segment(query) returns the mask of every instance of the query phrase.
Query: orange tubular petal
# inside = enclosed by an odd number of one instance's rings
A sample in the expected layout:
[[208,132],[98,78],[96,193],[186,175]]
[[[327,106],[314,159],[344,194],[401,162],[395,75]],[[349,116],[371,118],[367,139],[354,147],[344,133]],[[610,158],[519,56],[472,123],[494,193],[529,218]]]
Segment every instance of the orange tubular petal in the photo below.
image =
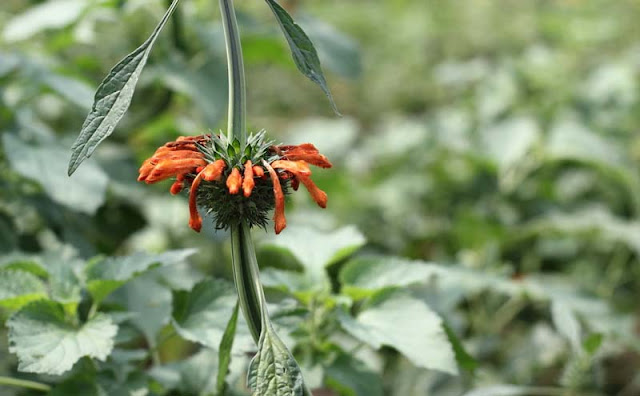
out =
[[253,172],[252,163],[249,159],[244,165],[244,179],[242,185],[243,193],[246,198],[250,197],[252,191],[255,186],[255,182],[253,178]]
[[284,196],[277,173],[267,162],[263,160],[263,164],[268,171],[272,180],[275,203],[274,218],[273,218],[275,225],[275,233],[278,234],[286,227],[286,220],[284,210]]
[[255,177],[262,178],[265,176],[264,169],[261,167],[256,165],[252,167],[253,175],[254,173]]
[[227,179],[226,184],[228,188],[230,194],[237,194],[239,191],[243,183],[242,182],[242,176],[238,168],[233,168],[230,174]]
[[301,160],[318,167],[325,168],[332,168],[332,163],[324,155],[320,154],[313,154],[301,153],[299,154],[286,154],[286,158],[292,161],[296,161]]
[[272,162],[271,166],[275,169],[283,169],[288,171],[298,176],[310,176],[311,172],[308,166],[305,161],[296,161],[280,160]]
[[322,208],[326,208],[328,199],[327,194],[316,186],[313,182],[309,177],[297,177],[307,189],[315,202]]
[[185,175],[184,174],[181,174],[177,175],[176,180],[172,185],[170,189],[170,193],[173,195],[177,195],[179,193],[183,190],[184,185],[183,183],[185,179]]
[[226,164],[223,159],[219,159],[209,164],[204,168],[202,170],[202,178],[207,181],[214,181],[218,179],[222,174],[226,166]]
[[202,225],[202,221],[201,217],[198,212],[197,207],[197,190],[201,181],[202,177],[202,171],[196,177],[192,183],[189,196],[189,210],[190,214],[189,225],[195,232],[200,232]]
[[187,173],[194,170],[199,166],[207,164],[204,159],[200,159],[186,158],[188,159],[170,160],[163,160],[158,163],[150,174],[145,178],[145,182],[149,184],[161,181],[181,173]]

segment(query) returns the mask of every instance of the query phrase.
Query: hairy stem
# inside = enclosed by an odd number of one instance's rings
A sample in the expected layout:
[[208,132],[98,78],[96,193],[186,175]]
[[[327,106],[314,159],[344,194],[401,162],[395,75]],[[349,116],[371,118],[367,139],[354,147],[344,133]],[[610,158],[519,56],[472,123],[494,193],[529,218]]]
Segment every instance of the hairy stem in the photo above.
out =
[[30,389],[36,390],[44,392],[48,392],[51,391],[51,386],[42,383],[26,380],[18,379],[10,377],[0,376],[0,385],[12,386]]
[[229,95],[228,116],[228,136],[237,138],[240,142],[240,146],[244,149],[246,142],[246,91],[243,58],[240,37],[234,8],[233,4],[233,0],[220,0],[220,6],[224,31],[226,47],[228,66]]
[[246,221],[242,221],[241,224],[232,226],[231,231],[232,263],[233,267],[234,281],[238,294],[241,308],[251,333],[256,343],[258,343],[262,329],[263,319],[263,312],[264,294],[259,277],[259,270],[252,239],[250,233],[250,229]]

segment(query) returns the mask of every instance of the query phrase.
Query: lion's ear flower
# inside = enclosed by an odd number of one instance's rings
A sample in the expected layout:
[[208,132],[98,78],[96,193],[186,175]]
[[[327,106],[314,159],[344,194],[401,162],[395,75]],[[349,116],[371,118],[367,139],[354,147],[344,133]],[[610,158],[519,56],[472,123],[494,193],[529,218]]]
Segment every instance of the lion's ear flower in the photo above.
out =
[[304,185],[315,202],[324,209],[327,204],[327,194],[316,186],[312,180],[309,165],[327,168],[332,166],[331,162],[310,143],[277,146],[265,141],[264,132],[250,136],[246,147],[241,150],[237,141],[230,141],[223,135],[183,136],[158,148],[152,157],[144,161],[139,170],[138,180],[149,184],[176,177],[170,188],[171,194],[178,194],[186,187],[189,191],[190,227],[199,233],[202,226],[202,219],[198,210],[198,205],[214,217],[216,228],[226,228],[244,218],[251,225],[266,226],[269,211],[274,210],[274,232],[279,233],[287,226],[284,212],[285,196],[291,188],[296,191],[300,183]]

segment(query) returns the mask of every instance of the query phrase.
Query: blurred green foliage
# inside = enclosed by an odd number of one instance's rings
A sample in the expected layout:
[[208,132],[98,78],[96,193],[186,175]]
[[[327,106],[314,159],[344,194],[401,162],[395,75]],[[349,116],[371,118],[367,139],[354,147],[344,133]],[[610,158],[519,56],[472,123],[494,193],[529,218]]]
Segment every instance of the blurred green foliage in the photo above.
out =
[[[252,130],[267,129],[272,137],[287,143],[313,142],[335,163],[331,171],[314,171],[314,181],[330,195],[328,210],[313,208],[304,193],[290,197],[289,229],[276,239],[258,230],[260,260],[276,326],[303,366],[306,382],[327,395],[639,395],[640,339],[638,332],[640,288],[640,78],[639,2],[632,0],[465,1],[383,0],[282,1],[316,44],[342,117],[335,118],[321,91],[297,72],[263,2],[238,2],[247,70],[249,125]],[[222,34],[216,1],[185,0],[153,50],[129,112],[113,135],[69,180],[65,173],[70,147],[91,104],[94,90],[111,66],[146,39],[167,5],[164,1],[3,0],[0,15],[0,292],[3,320],[20,307],[47,294],[49,300],[13,316],[8,328],[38,322],[43,312],[57,319],[77,310],[83,320],[92,312],[88,296],[102,300],[101,311],[89,323],[109,334],[118,325],[114,352],[99,365],[83,356],[101,357],[110,341],[75,355],[77,362],[56,388],[59,395],[83,389],[86,394],[128,394],[144,388],[152,394],[203,394],[214,389],[218,359],[215,350],[234,305],[227,286],[208,300],[226,303],[189,310],[211,277],[230,278],[226,236],[209,225],[200,236],[189,229],[185,198],[167,195],[168,186],[144,187],[134,182],[140,162],[162,144],[177,137],[223,128],[226,105],[226,75]],[[240,320],[228,380],[234,393],[242,394],[247,351],[252,348],[245,324]],[[56,384],[58,380],[16,372],[16,348],[0,347],[0,369],[7,375]],[[159,253],[193,247],[199,253],[171,261]],[[225,318],[213,328],[201,328],[202,318]],[[62,319],[55,332],[63,338],[68,330]],[[111,272],[96,270],[107,261]]]

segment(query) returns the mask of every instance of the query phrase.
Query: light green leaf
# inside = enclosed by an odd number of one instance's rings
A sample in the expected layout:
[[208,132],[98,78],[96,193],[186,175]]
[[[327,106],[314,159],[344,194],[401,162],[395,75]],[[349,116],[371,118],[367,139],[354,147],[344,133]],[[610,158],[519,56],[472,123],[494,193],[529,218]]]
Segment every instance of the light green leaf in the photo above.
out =
[[575,313],[568,304],[563,303],[561,299],[554,299],[551,304],[551,314],[554,325],[560,334],[562,334],[570,343],[574,351],[580,351],[582,348],[582,340],[581,335],[582,331],[581,326]]
[[90,3],[84,0],[51,0],[29,8],[23,13],[16,16],[7,23],[3,31],[3,38],[8,42],[20,41],[28,38],[44,30],[49,29],[62,28],[76,21],[83,11]]
[[119,257],[111,257],[101,261],[96,262],[89,266],[87,270],[87,288],[89,292],[96,301],[100,302],[109,294],[133,278],[154,267],[153,265],[166,266],[182,262],[187,258],[195,253],[196,249],[186,249],[170,251],[160,254],[150,254],[139,252],[129,256]]
[[327,383],[334,388],[340,391],[340,395],[351,396],[384,396],[381,376],[366,368],[363,363],[355,359],[349,355],[342,354],[326,369]]
[[215,383],[215,376],[211,374],[218,370],[218,356],[216,351],[208,348],[203,348],[199,352],[185,360],[178,362],[154,367],[149,374],[152,378],[160,383],[167,390],[179,390],[179,394],[192,395],[205,395],[209,394],[213,391]]
[[322,71],[319,58],[315,49],[311,41],[299,25],[295,23],[289,14],[274,0],[265,0],[273,12],[282,30],[289,45],[295,64],[300,71],[312,81],[319,85],[329,100],[335,112],[339,114],[336,106]]
[[263,328],[258,347],[258,352],[251,361],[248,372],[248,380],[249,386],[252,390],[252,394],[258,396],[262,395],[279,396],[303,396],[305,393],[305,386],[301,371],[297,363],[282,341],[279,338],[268,322]]
[[501,384],[499,385],[495,385],[474,389],[464,394],[463,396],[520,396],[543,395],[556,395],[558,388],[548,387],[542,387],[524,386],[505,384]]
[[239,305],[237,301],[231,317],[224,332],[218,351],[218,371],[216,389],[218,395],[224,395],[226,387],[226,377],[228,373],[231,359],[231,353],[235,336],[239,309]]
[[98,88],[94,98],[94,104],[82,127],[80,134],[71,149],[72,153],[68,168],[68,174],[71,175],[86,158],[90,157],[98,145],[111,134],[118,123],[124,115],[130,104],[139,78],[154,44],[158,36],[180,1],[174,0],[160,22],[146,41],[134,51],[128,55],[113,68]]
[[372,257],[359,257],[350,261],[345,265],[340,274],[340,281],[345,287],[346,292],[355,292],[365,290],[373,291],[389,287],[400,287],[407,286],[418,283],[425,283],[431,280],[433,277],[442,272],[441,267],[433,264],[420,261],[412,261],[396,257],[392,257],[370,256]]
[[354,318],[344,312],[340,312],[339,320],[343,328],[353,336],[377,349],[385,345],[392,347],[404,355],[417,366],[441,371],[452,374],[457,374],[458,370],[451,345],[444,331],[441,318],[423,302],[413,297],[398,293],[382,293],[372,299],[368,306]]
[[65,177],[65,164],[66,149],[54,144],[43,146],[35,146],[27,145],[17,138],[9,134],[4,134],[3,141],[6,155],[12,168],[19,174],[40,184],[49,197],[55,202],[72,210],[93,215],[105,201],[105,197],[108,179],[106,174],[97,165],[92,164],[79,172],[73,180]]
[[311,279],[311,284],[321,287],[327,283],[326,267],[349,256],[366,243],[364,237],[354,226],[348,226],[330,233],[322,232],[312,228],[290,227],[284,230],[282,234],[266,243],[262,246],[271,249],[285,249],[292,253],[304,268],[306,273]]
[[19,253],[15,252],[4,256],[0,258],[0,268],[5,269],[16,269],[28,272],[39,277],[48,278],[48,273],[40,257]]
[[173,293],[173,324],[176,330],[183,338],[215,349],[219,348],[228,322],[233,314],[237,299],[235,288],[228,282],[218,279],[209,279],[196,284],[191,291],[178,291]]
[[113,348],[114,338],[117,332],[117,326],[113,324],[109,316],[102,314],[98,314],[84,324],[77,326],[66,320],[64,309],[62,305],[52,301],[40,300],[28,304],[10,318],[7,323],[9,330],[9,351],[18,355],[19,364],[18,369],[25,372],[59,375],[69,370],[80,358],[87,356],[101,360],[105,360]]
[[56,301],[62,303],[68,313],[75,312],[76,308],[82,297],[81,295],[83,285],[79,275],[83,268],[85,263],[76,256],[75,250],[67,247],[57,250],[48,252],[42,256],[42,262],[49,276],[48,280],[50,297]]
[[46,289],[44,283],[36,276],[28,272],[15,269],[0,269],[0,307],[15,310],[30,302],[41,298],[46,297]]

